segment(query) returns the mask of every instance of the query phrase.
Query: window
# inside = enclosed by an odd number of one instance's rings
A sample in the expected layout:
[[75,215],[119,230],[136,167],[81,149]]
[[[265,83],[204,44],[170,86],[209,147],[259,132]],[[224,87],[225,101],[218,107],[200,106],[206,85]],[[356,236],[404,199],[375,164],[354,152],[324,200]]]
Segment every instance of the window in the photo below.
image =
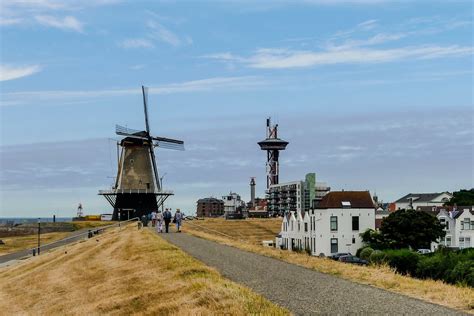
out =
[[351,208],[351,203],[348,201],[344,201],[340,202],[342,203],[342,208]]
[[330,230],[333,231],[337,231],[338,229],[337,216],[331,216],[330,219]]
[[470,228],[470,220],[469,218],[465,218],[462,223],[462,229],[465,230],[469,230]]
[[358,231],[359,229],[359,216],[352,216],[352,230],[354,231]]
[[305,228],[305,232],[309,231],[308,230],[308,223],[304,223]]
[[331,238],[330,242],[331,244],[331,253],[337,253],[338,251],[338,239],[336,238]]
[[471,238],[469,237],[465,237],[465,248],[470,248],[471,246]]
[[446,246],[449,247],[451,246],[451,236],[447,236],[446,239]]
[[352,236],[352,244],[355,244],[355,240],[356,241],[354,236],[353,238]]
[[459,240],[459,248],[461,249],[465,248],[464,241],[464,237],[460,237]]

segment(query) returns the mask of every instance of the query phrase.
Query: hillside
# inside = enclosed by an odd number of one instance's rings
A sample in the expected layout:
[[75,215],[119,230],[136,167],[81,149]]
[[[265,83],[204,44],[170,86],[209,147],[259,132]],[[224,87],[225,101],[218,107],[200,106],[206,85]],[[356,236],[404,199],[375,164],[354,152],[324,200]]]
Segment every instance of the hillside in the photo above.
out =
[[55,250],[12,267],[0,269],[0,310],[6,314],[102,314],[106,313],[123,314],[204,314],[227,313],[240,315],[250,313],[273,314],[286,314],[286,311],[274,305],[262,297],[245,288],[223,278],[216,272],[166,242],[148,229],[138,231],[134,224],[120,232],[116,229],[89,240]]

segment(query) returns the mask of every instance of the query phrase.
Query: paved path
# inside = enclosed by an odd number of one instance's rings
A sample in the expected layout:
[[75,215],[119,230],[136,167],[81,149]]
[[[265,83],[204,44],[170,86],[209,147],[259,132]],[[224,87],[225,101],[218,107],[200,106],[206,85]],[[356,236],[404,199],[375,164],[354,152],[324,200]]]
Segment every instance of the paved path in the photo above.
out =
[[461,315],[462,313],[422,301],[368,286],[359,284],[329,275],[278,260],[199,238],[186,234],[171,233],[159,235],[209,266],[216,268],[222,275],[238,283],[243,284],[272,301],[298,315],[317,314],[345,315],[349,314],[366,315]]
[[[82,235],[90,230],[94,231],[95,230],[100,229],[100,226],[95,228],[87,228],[79,230],[73,232],[65,238],[69,238],[66,240],[61,240],[51,244],[46,245],[41,247],[41,252],[43,252],[71,243],[75,242],[79,240],[87,238],[87,235]],[[22,259],[26,257],[32,256],[32,248],[31,248],[20,251],[0,256],[0,265],[10,261]]]

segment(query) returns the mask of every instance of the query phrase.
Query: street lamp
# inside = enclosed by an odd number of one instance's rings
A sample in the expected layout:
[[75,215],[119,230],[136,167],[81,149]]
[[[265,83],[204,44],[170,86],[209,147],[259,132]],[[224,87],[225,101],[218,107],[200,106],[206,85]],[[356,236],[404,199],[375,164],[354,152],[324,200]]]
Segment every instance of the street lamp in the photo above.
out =
[[37,248],[37,253],[39,256],[40,252],[40,218],[37,219],[38,225],[38,236],[37,245],[38,243]]
[[[163,189],[163,179],[167,173],[164,173],[160,178],[160,185],[162,191]],[[162,213],[164,213],[164,202],[162,202]]]

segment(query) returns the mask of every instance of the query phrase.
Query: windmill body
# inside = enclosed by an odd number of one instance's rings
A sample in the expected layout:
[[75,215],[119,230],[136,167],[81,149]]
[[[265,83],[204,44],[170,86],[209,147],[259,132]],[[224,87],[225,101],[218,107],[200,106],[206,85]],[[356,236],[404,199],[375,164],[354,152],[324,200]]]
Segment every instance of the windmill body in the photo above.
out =
[[120,142],[121,151],[115,185],[111,190],[102,190],[98,193],[104,196],[114,209],[113,220],[122,220],[137,217],[141,217],[159,209],[167,198],[173,194],[173,192],[163,190],[159,180],[155,154],[154,149],[156,147],[177,150],[184,150],[184,143],[179,140],[161,137],[155,137],[151,135],[148,121],[147,98],[147,90],[142,86],[146,130],[142,131],[129,129],[118,125],[116,127],[116,135],[125,136]]

